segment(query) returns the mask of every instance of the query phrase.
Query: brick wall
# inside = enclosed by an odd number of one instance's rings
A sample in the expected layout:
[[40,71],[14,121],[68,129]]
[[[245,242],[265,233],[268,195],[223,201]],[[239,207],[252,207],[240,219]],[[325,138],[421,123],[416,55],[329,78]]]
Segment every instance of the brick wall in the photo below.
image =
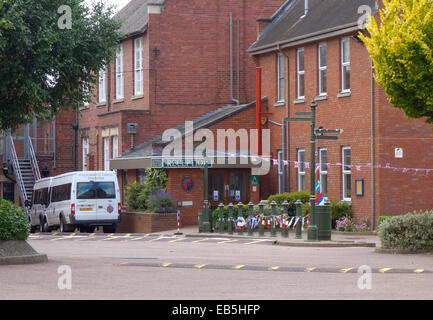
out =
[[[317,118],[317,127],[344,129],[344,133],[340,135],[338,141],[317,141],[317,148],[326,147],[328,151],[328,163],[342,163],[342,147],[351,146],[351,161],[353,166],[371,163],[371,132],[372,127],[371,106],[371,62],[365,47],[352,37],[350,41],[351,59],[351,95],[347,97],[336,97],[341,90],[340,44],[341,37],[327,39],[327,73],[328,95],[326,100],[318,101]],[[420,120],[406,119],[402,112],[391,107],[382,89],[375,84],[374,114],[375,120],[375,164],[414,168],[430,168],[432,134],[431,127]],[[305,52],[305,74],[306,98],[304,103],[295,103],[297,85],[296,68],[296,48],[285,49],[286,59],[286,97],[284,106],[273,106],[277,100],[277,52],[264,54],[256,58],[263,71],[263,96],[268,96],[269,110],[273,113],[269,118],[279,123],[286,114],[294,118],[296,112],[310,112],[310,103],[318,94],[318,42],[303,45]],[[433,207],[433,201],[429,194],[429,189],[433,178],[431,174],[427,176],[423,173],[404,174],[400,171],[393,171],[389,169],[375,169],[375,219],[380,215],[403,214],[415,209],[425,209]],[[355,217],[372,217],[372,191],[371,168],[363,168],[359,171],[352,167],[352,205]],[[297,161],[297,149],[305,149],[306,161],[310,161],[310,123],[293,123],[289,123],[289,160]],[[342,200],[342,166],[332,166],[328,171],[328,195],[330,199]],[[261,184],[262,198],[276,192],[276,167],[264,180],[266,185]],[[277,150],[281,148],[281,129],[268,123],[265,127],[271,129],[271,150],[275,159]],[[298,191],[297,171],[292,162],[290,166],[288,182],[290,191]],[[364,179],[365,193],[362,197],[355,195],[354,179]],[[394,150],[398,146],[405,150],[404,159],[394,159]],[[306,169],[306,189],[310,191],[310,182],[309,169]]]

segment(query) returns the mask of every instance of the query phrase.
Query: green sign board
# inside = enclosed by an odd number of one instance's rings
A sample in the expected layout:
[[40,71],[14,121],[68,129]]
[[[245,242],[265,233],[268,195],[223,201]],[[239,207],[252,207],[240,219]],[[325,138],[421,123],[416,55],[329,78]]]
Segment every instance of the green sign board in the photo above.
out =
[[[206,163],[204,159],[200,159],[170,158],[163,158],[161,159],[152,159],[152,168],[204,168],[205,164]],[[209,159],[207,165],[207,166],[212,168],[212,163]]]
[[259,186],[259,176],[255,175],[251,175],[251,186]]

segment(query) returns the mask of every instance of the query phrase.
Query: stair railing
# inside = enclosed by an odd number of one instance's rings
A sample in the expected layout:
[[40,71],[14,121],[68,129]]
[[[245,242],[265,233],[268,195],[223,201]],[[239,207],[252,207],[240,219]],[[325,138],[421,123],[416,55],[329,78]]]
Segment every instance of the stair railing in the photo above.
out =
[[22,204],[25,209],[26,213],[27,211],[26,202],[28,199],[27,193],[25,188],[23,179],[19,164],[17,155],[12,136],[10,134],[8,137],[9,141],[10,155],[11,156],[10,160],[11,160],[16,179],[17,183],[19,187],[19,193],[21,201]]
[[40,171],[39,168],[38,164],[31,139],[28,135],[27,140],[28,138],[28,143],[30,154],[31,165],[33,172],[35,180],[36,181],[41,179]]

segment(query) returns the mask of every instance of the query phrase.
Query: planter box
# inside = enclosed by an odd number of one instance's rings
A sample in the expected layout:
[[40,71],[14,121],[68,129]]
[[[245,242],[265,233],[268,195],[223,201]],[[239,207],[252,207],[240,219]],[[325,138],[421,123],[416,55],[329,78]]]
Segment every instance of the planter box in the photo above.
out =
[[40,254],[33,249],[26,241],[0,241],[0,265],[17,264],[26,264],[41,263],[49,261],[45,254]]
[[121,222],[117,226],[116,232],[123,233],[149,233],[160,232],[164,231],[173,230],[177,228],[177,213],[155,213],[133,212],[123,212],[122,215]]

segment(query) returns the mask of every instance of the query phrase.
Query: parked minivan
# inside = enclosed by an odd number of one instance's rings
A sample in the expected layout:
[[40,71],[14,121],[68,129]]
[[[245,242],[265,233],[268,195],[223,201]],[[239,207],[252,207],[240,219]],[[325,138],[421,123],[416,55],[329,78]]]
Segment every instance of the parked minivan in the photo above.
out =
[[49,232],[54,228],[59,228],[61,232],[71,232],[78,228],[83,232],[93,232],[96,227],[102,226],[105,233],[110,233],[115,232],[117,223],[120,221],[121,214],[120,193],[116,173],[111,171],[81,171],[68,173],[53,177],[51,179],[49,194],[49,198],[45,206],[45,213],[39,216],[40,226],[41,231]]
[[29,216],[30,232],[33,233],[39,228],[42,232],[40,222],[41,217],[45,217],[47,204],[49,203],[50,190],[52,177],[48,178],[41,179],[35,182],[33,190],[33,196],[31,208],[29,211]]

